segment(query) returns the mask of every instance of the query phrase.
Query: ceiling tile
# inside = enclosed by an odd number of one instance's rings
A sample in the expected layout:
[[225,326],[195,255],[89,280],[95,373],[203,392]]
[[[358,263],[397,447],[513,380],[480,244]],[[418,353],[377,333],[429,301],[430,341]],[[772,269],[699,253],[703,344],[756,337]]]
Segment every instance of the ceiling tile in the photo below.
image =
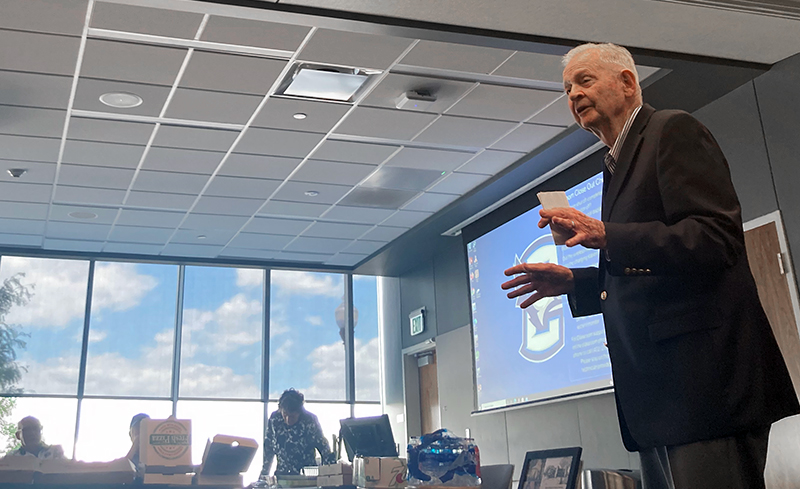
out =
[[273,250],[282,250],[294,237],[292,236],[244,233],[240,233],[231,241],[230,246],[238,248],[249,248]]
[[52,185],[44,184],[37,184],[18,182],[8,182],[4,181],[0,183],[0,200],[5,201],[27,202],[40,203],[49,203],[53,187]]
[[389,67],[411,43],[410,39],[325,29],[319,29],[300,53],[298,59],[304,61],[310,61],[363,68],[384,69]]
[[433,113],[441,113],[454,104],[474,83],[429,78],[418,76],[394,74],[390,74],[384,78],[360,104],[362,106],[376,106],[390,108],[396,108],[397,100],[401,95],[410,90],[417,90],[426,91],[436,96],[436,101],[423,109],[417,109],[412,107],[402,110],[411,111],[421,111]]
[[180,87],[258,95],[262,97],[267,93],[286,65],[287,61],[257,57],[199,51],[195,51],[192,56],[180,83]]
[[193,39],[203,18],[203,14],[176,11],[171,10],[101,2],[97,2],[94,7],[90,25],[95,28],[131,32],[161,36],[188,39]]
[[436,170],[429,170],[384,166],[379,169],[360,186],[365,187],[377,187],[389,189],[396,189],[422,191],[441,177],[443,172]]
[[378,165],[384,161],[396,151],[400,148],[393,146],[332,140],[326,140],[313,154],[314,159]]
[[66,109],[68,104],[72,81],[72,77],[64,76],[4,71],[0,71],[0,86],[2,86],[2,96],[0,96],[0,103],[10,105],[47,108]]
[[125,226],[115,225],[108,239],[110,241],[125,242],[132,243],[165,244],[173,232],[172,229],[165,228]]
[[243,228],[243,232],[252,233],[293,235],[297,235],[310,226],[313,221],[306,220],[284,219],[280,219],[259,217],[255,217]]
[[500,121],[450,116],[442,116],[414,140],[417,141],[470,147],[486,147],[515,127],[515,123]]
[[277,260],[284,261],[323,263],[333,257],[333,254],[313,253],[307,253],[283,251],[276,254],[274,258]]
[[125,205],[141,207],[166,209],[185,210],[190,209],[196,199],[196,195],[186,194],[178,194],[158,192],[148,192],[132,191],[129,195]]
[[11,135],[33,136],[61,138],[66,117],[66,111],[54,109],[45,109],[0,105],[0,133]]
[[81,35],[86,15],[88,0],[25,0],[19,2],[13,1],[4,3],[2,16],[0,16],[0,28],[15,29],[77,36]]
[[248,218],[243,216],[230,216],[190,213],[184,222],[180,227],[184,229],[210,230],[239,230],[247,222]]
[[380,224],[397,227],[406,227],[410,228],[415,226],[429,217],[434,213],[430,212],[423,212],[403,210],[399,210]]
[[432,192],[426,192],[410,203],[404,208],[407,210],[412,210],[436,212],[440,210],[450,203],[456,200],[459,196],[458,195],[431,193]]
[[383,226],[377,226],[362,237],[362,239],[369,240],[390,242],[403,234],[408,230],[407,228]]
[[462,195],[476,187],[491,177],[487,175],[460,173],[453,173],[448,175],[430,189],[432,192]]
[[123,202],[126,191],[122,190],[96,188],[78,187],[58,185],[56,189],[54,200],[61,203],[81,204],[92,205],[96,204],[101,205],[119,205]]
[[109,167],[126,168],[135,169],[138,165],[144,150],[144,146],[108,143],[67,140],[64,151],[62,162],[83,165],[93,165]]
[[277,215],[303,217],[318,217],[330,207],[329,205],[297,202],[290,202],[271,200],[260,210],[259,214],[264,215]]
[[458,169],[459,172],[489,175],[495,175],[510,165],[525,157],[527,153],[486,150],[481,153],[477,154],[473,159]]
[[[267,102],[251,125],[255,127],[263,127],[325,133],[329,132],[333,127],[352,106],[345,104],[297,99],[274,97],[269,98]],[[296,119],[292,116],[299,113],[305,114],[307,118],[300,120]]]
[[565,96],[563,96],[557,100],[552,104],[544,109],[533,117],[529,122],[550,125],[570,126],[576,122],[569,109]]
[[126,190],[131,183],[134,171],[121,168],[108,168],[96,166],[61,165],[61,170],[58,175],[58,185],[71,185],[81,187],[93,187],[121,189]]
[[41,247],[43,239],[41,235],[4,234],[0,234],[0,243],[6,246]]
[[[211,246],[216,245],[225,246],[236,233],[236,230],[208,230],[206,231],[200,230],[178,229],[171,240],[171,243],[194,244],[207,245]],[[203,235],[203,239],[198,237]]]
[[267,180],[247,178],[215,176],[203,195],[215,196],[249,198],[265,200],[276,190],[281,183],[279,180]]
[[0,46],[4,46],[0,51],[0,70],[31,72],[47,74],[70,75],[74,74],[80,39],[54,35],[37,34],[25,32],[0,30]]
[[239,133],[235,131],[177,126],[162,125],[158,131],[152,146],[168,147],[200,150],[227,151]]
[[341,200],[339,204],[345,206],[365,207],[395,210],[413,198],[419,192],[415,190],[391,189],[386,188],[366,187],[357,187]]
[[343,251],[347,253],[353,253],[357,254],[362,253],[367,254],[371,254],[378,250],[388,243],[380,241],[356,240],[358,241],[355,241]]
[[242,154],[231,153],[217,175],[253,178],[278,179],[282,180],[289,176],[294,169],[295,169],[303,159],[297,158]]
[[272,259],[278,252],[273,250],[266,250],[250,249],[230,247],[226,247],[222,251],[219,256],[249,258],[253,259],[266,260]]
[[561,62],[561,56],[518,51],[492,74],[503,76],[527,79],[532,80],[539,80],[562,83],[562,74],[563,68]]
[[349,239],[324,238],[314,237],[298,237],[284,248],[285,251],[308,253],[326,253],[331,255],[340,251],[353,241]]
[[108,120],[103,120],[72,117],[69,124],[68,135],[68,139],[118,143],[146,145],[149,140],[155,126],[154,124],[127,122]]
[[171,86],[178,73],[187,51],[183,49],[103,40],[89,39],[86,43],[83,61],[81,67],[81,76],[87,77]]
[[94,241],[105,241],[108,234],[111,229],[111,225],[103,225],[78,222],[64,222],[50,221],[47,225],[45,237],[49,238],[66,239],[80,239]]
[[385,167],[398,167],[435,170],[442,172],[452,171],[474,156],[474,153],[461,152],[438,150],[433,150],[405,147],[396,154],[386,163]]
[[117,225],[128,226],[160,227],[173,229],[180,224],[185,214],[181,212],[171,212],[149,211],[130,209],[123,209],[120,214],[116,223]]
[[48,212],[48,205],[44,204],[21,202],[5,202],[0,207],[0,218],[7,218],[30,219],[46,219]]
[[325,261],[325,264],[329,265],[340,266],[354,266],[369,255],[363,254],[358,254],[340,253]]
[[400,62],[401,64],[428,67],[466,72],[489,74],[511,55],[513,51],[500,49],[441,42],[421,40]]
[[208,176],[191,174],[149,171],[140,171],[131,190],[163,192],[192,194],[195,195],[199,193],[205,185],[208,180]]
[[[108,112],[121,114],[142,115],[155,117],[159,116],[170,91],[169,87],[163,86],[129,83],[120,81],[100,80],[80,77],[73,105],[75,109],[99,112]],[[141,105],[133,108],[116,108],[104,104],[98,99],[101,95],[116,92],[134,93],[142,99]]]
[[50,250],[70,251],[89,252],[100,252],[103,247],[103,241],[68,240],[60,239],[45,239],[44,241],[43,248]]
[[533,124],[524,124],[498,142],[491,146],[494,149],[513,151],[530,152],[565,130],[563,127],[546,126]]
[[310,228],[303,232],[303,236],[330,238],[353,239],[358,238],[373,227],[372,225],[360,224],[354,224],[327,222],[315,222]]
[[309,31],[311,27],[218,16],[211,16],[202,35],[200,40],[229,44],[260,47],[265,48],[293,51],[297,49]]
[[134,254],[145,255],[157,255],[163,247],[162,245],[157,245],[137,243],[128,243],[106,242],[102,250],[102,251],[108,253]]
[[343,134],[404,140],[410,140],[433,121],[436,115],[411,111],[366,107],[356,107],[340,126],[336,127],[336,133]]
[[212,258],[217,257],[224,247],[220,246],[194,245],[188,244],[168,243],[160,254],[163,256],[189,257]]
[[[293,202],[301,202],[315,204],[333,204],[346,194],[352,187],[350,186],[315,183],[311,184],[302,182],[293,182],[289,181],[275,194],[274,199]],[[313,191],[319,194],[312,196],[304,194],[308,191]]]
[[151,147],[146,156],[142,169],[174,172],[183,173],[193,173],[209,175],[218,167],[225,153],[221,152],[205,151],[174,148],[155,147]]
[[21,160],[51,162],[55,163],[58,156],[60,145],[60,140],[56,139],[16,136],[9,136],[0,134],[0,158],[12,160]]
[[352,164],[348,163],[314,160],[308,160],[302,165],[292,177],[292,181],[304,182],[327,183],[346,185],[355,185],[376,169],[376,166],[363,164]]
[[[54,221],[77,222],[99,224],[112,224],[116,218],[119,211],[115,208],[84,206],[62,205],[54,204],[51,207],[49,220]],[[69,214],[74,212],[91,213],[96,214],[96,218],[89,220],[84,220],[71,217]]]
[[257,96],[200,90],[181,88],[177,88],[166,113],[166,117],[178,119],[240,124],[244,124],[252,115],[262,98]]
[[338,205],[333,207],[325,215],[326,219],[338,220],[357,223],[372,224],[376,224],[384,220],[394,212],[393,210],[376,208],[360,207]]
[[19,219],[0,218],[0,228],[4,233],[11,234],[22,234],[39,235],[43,234],[45,227],[45,220]]
[[242,153],[265,155],[295,157],[305,157],[323,138],[325,134],[257,128],[250,127],[235,148],[237,152]]
[[557,92],[522,88],[497,86],[482,84],[468,94],[446,113],[450,115],[461,115],[519,122],[525,120],[563,95],[562,92]]
[[[0,181],[9,182],[39,183],[46,184],[52,184],[55,178],[56,164],[52,163],[6,160],[0,160]],[[8,172],[9,169],[15,169],[20,168],[27,170],[25,174],[18,178],[12,177]]]
[[261,206],[264,202],[264,199],[252,199],[225,197],[206,196],[201,196],[193,210],[193,212],[212,214],[218,214],[234,216],[252,216]]

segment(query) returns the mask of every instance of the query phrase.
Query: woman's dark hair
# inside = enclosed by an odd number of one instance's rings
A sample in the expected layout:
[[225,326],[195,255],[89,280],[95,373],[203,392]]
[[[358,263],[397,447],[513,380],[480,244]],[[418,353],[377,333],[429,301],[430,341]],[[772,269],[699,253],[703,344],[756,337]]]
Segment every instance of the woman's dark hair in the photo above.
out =
[[140,413],[133,416],[130,423],[130,429],[132,429],[140,424],[141,421],[145,419],[150,419],[150,416],[144,413]]
[[304,401],[304,395],[293,388],[291,388],[284,391],[281,396],[278,403],[279,409],[291,413],[299,412],[302,408]]

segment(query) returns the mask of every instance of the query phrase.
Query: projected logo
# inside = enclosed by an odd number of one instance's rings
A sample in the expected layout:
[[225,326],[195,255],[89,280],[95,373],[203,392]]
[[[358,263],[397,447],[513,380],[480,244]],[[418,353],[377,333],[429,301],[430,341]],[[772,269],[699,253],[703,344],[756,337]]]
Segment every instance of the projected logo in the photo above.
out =
[[[560,297],[548,297],[540,300],[522,311],[522,340],[519,352],[522,357],[529,361],[538,363],[546,361],[556,355],[563,347],[565,343],[564,319],[562,301]],[[551,235],[549,233],[534,240],[525,250],[521,256],[515,256],[515,264],[528,263],[558,263],[557,250]],[[516,304],[517,308],[528,296],[517,297]]]

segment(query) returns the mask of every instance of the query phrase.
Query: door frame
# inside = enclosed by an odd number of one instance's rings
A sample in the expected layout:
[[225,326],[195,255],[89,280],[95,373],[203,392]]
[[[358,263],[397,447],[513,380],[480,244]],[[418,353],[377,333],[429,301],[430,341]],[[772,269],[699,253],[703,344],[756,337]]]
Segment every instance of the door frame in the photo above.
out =
[[428,352],[436,352],[436,346],[435,338],[431,338],[422,342],[403,349],[403,385],[405,404],[405,415],[406,443],[411,436],[418,436],[422,435],[421,428],[421,412],[420,391],[419,368],[417,361],[417,354]]

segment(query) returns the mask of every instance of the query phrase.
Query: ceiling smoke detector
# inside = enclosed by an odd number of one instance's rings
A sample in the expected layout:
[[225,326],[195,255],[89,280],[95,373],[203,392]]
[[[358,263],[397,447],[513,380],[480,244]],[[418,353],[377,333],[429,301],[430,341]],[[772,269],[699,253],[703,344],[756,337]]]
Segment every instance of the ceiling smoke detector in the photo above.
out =
[[135,94],[126,92],[111,92],[100,95],[99,100],[106,105],[115,108],[128,109],[137,107],[143,103],[143,99],[139,96]]
[[297,63],[281,83],[275,94],[293,97],[317,99],[345,102],[353,102],[357,95],[366,85],[369,79],[381,72],[355,68],[303,63]]
[[402,94],[396,101],[396,109],[426,110],[431,107],[437,100],[435,94],[428,90],[420,89],[415,90],[410,90]]
[[309,190],[304,192],[305,195],[311,197],[315,197],[319,195],[319,192],[315,190]]

